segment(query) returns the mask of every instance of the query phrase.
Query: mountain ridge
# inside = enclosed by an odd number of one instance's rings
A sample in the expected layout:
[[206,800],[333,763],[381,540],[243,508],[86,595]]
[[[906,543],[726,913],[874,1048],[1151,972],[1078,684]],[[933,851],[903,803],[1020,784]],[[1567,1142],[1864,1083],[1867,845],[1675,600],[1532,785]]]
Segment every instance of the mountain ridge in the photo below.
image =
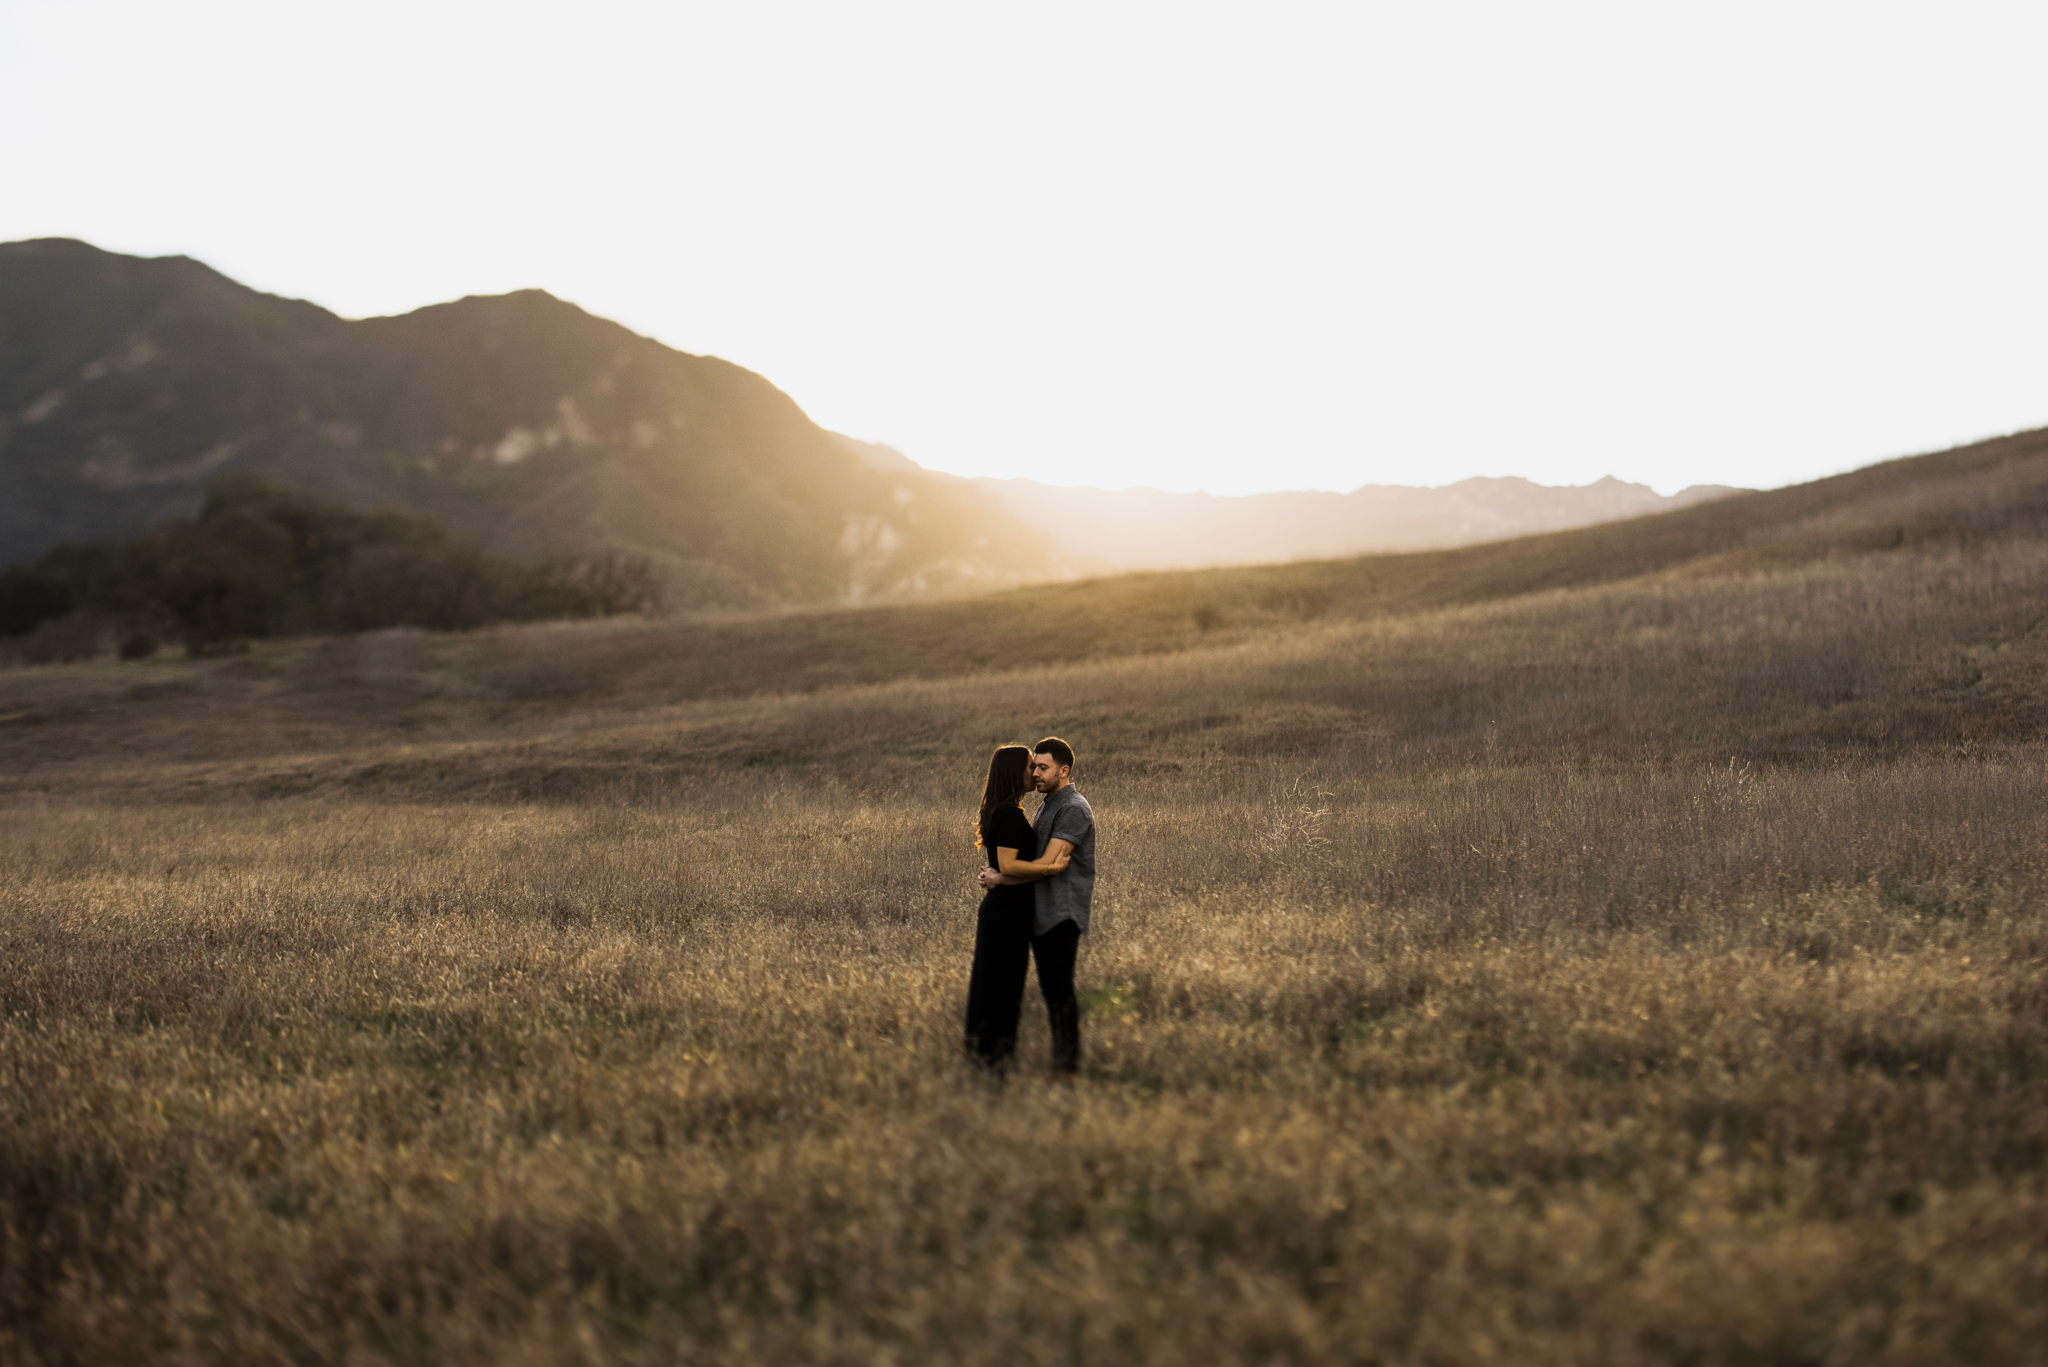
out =
[[1078,558],[1119,570],[1158,570],[1331,558],[1365,554],[1442,549],[1669,511],[1743,491],[1725,486],[1694,486],[1671,497],[1609,476],[1585,486],[1545,486],[1520,477],[1476,477],[1439,487],[1364,485],[1350,492],[1290,491],[1245,495],[1176,494],[1145,488],[1112,491],[1060,488],[1029,480],[977,479],[974,485],[997,498],[1015,515],[1035,525],[1062,524],[1061,545]]
[[166,518],[192,515],[214,475],[248,470],[362,505],[433,516],[457,536],[522,559],[602,549],[644,553],[661,567],[680,606],[728,607],[846,603],[997,588],[1026,578],[1010,551],[1021,528],[976,490],[919,471],[875,472],[766,379],[728,361],[676,351],[537,289],[459,299],[395,316],[346,320],[314,304],[258,293],[187,257],[126,257],[65,238],[0,244],[0,561],[26,560],[60,541],[123,538]]
[[944,596],[1093,573],[1265,563],[1456,546],[1665,511],[1734,491],[1698,486],[1668,498],[1610,477],[1584,487],[1546,487],[1517,477],[1466,480],[1436,489],[1370,484],[1347,493],[1281,492],[1237,497],[1056,487],[1029,480],[969,479],[926,469],[897,450],[822,430],[772,382],[727,360],[677,351],[536,288],[436,303],[404,314],[349,320],[309,302],[260,293],[189,257],[131,258],[65,238],[0,244],[0,563],[27,560],[56,543],[124,538],[165,519],[194,514],[212,477],[247,470],[368,508],[384,506],[437,519],[459,538],[523,559],[624,549],[659,565],[676,606],[728,610]]
[[[1015,517],[1050,534],[1079,567],[1092,572],[1167,570],[1284,562],[1416,550],[1434,550],[1578,527],[1677,509],[1747,491],[1730,486],[1696,484],[1669,496],[1609,475],[1584,486],[1546,486],[1521,477],[1473,477],[1443,486],[1362,485],[1348,492],[1281,491],[1244,495],[1183,494],[1142,487],[1111,490],[1084,486],[1057,486],[1030,479],[950,476],[989,494]],[[840,436],[847,447],[880,472],[924,469],[894,447]]]

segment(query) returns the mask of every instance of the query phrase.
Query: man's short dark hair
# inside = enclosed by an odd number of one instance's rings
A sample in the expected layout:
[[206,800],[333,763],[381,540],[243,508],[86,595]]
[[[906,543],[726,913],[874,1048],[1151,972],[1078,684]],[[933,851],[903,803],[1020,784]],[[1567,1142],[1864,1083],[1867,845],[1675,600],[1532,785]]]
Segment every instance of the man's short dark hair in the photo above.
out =
[[1057,737],[1046,737],[1033,747],[1034,753],[1049,754],[1056,764],[1071,768],[1075,762],[1074,751],[1068,743]]

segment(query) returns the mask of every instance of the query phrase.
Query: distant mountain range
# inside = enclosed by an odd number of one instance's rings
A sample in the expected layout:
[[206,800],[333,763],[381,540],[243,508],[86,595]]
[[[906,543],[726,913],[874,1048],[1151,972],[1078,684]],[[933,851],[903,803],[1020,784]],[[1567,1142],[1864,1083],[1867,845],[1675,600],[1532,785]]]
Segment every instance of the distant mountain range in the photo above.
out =
[[0,244],[0,565],[28,560],[59,541],[122,538],[165,518],[195,513],[210,478],[250,470],[367,506],[435,516],[457,536],[523,559],[608,548],[644,553],[656,561],[681,607],[845,602],[953,593],[1048,576],[1016,554],[1024,529],[971,485],[911,468],[883,473],[815,424],[766,379],[722,360],[678,352],[537,290],[440,304],[397,317],[347,321],[315,305],[255,292],[188,258],[134,258],[58,239]]
[[[1438,488],[1366,485],[1349,493],[1287,492],[1239,496],[1169,493],[1147,488],[1111,490],[1054,486],[1023,479],[970,481],[1018,518],[1046,532],[1077,566],[1097,572],[1252,564],[1443,548],[1557,530],[1666,511],[1744,491],[1726,486],[1693,486],[1671,496],[1609,476],[1586,486],[1543,486],[1521,478],[1474,478]],[[920,469],[895,449],[846,439],[850,447],[881,471]]]
[[1367,485],[1348,493],[1292,492],[1236,496],[1167,493],[1143,488],[1114,491],[1062,488],[1025,480],[975,480],[1020,519],[1053,531],[1062,546],[1084,564],[1119,570],[1188,568],[1342,557],[1379,552],[1437,549],[1563,529],[1665,511],[1741,491],[1723,486],[1693,486],[1671,496],[1609,476],[1586,486],[1543,486],[1521,478],[1474,478],[1438,488]]
[[524,559],[607,549],[641,553],[657,563],[677,607],[758,607],[940,596],[1093,572],[1262,562],[1449,546],[1636,516],[1732,491],[1697,487],[1670,498],[1610,478],[1582,488],[1548,488],[1517,479],[1473,480],[1439,489],[1370,486],[1350,493],[1279,493],[1236,498],[1052,487],[1025,480],[967,480],[926,470],[894,450],[823,431],[767,379],[722,360],[679,352],[537,290],[463,299],[395,317],[347,320],[309,303],[257,293],[186,257],[137,259],[62,238],[0,244],[0,565],[30,560],[57,542],[121,538],[197,509],[210,479],[244,469],[350,501],[436,517],[457,536]]

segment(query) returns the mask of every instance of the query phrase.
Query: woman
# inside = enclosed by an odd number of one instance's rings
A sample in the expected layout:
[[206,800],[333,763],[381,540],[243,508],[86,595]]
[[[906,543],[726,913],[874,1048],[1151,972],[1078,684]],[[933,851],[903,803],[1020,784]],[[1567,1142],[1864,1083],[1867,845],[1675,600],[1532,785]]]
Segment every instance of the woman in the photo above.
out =
[[984,1065],[1001,1074],[1012,1059],[1035,917],[1034,890],[1030,882],[1065,870],[1069,855],[1038,863],[1024,857],[1036,851],[1035,832],[1021,809],[1021,799],[1034,788],[1028,774],[1032,752],[1022,744],[999,747],[991,757],[976,826],[976,844],[985,850],[988,863],[1000,873],[1030,881],[987,889],[980,905],[966,1016],[967,1049]]

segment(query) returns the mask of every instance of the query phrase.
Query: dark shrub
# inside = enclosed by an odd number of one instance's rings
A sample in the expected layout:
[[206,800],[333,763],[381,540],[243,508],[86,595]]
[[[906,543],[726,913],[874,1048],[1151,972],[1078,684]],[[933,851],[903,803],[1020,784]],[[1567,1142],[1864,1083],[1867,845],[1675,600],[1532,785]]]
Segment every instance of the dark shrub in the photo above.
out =
[[75,597],[73,587],[63,576],[38,565],[13,567],[0,572],[0,636],[12,637],[25,634],[44,621],[64,615],[72,609]]
[[658,596],[654,571],[646,560],[610,551],[536,567],[450,542],[437,522],[387,511],[366,514],[318,494],[289,488],[250,473],[216,481],[197,520],[166,523],[125,544],[58,547],[34,565],[0,572],[0,635],[20,635],[53,618],[77,611],[126,626],[126,646],[168,631],[195,654],[216,652],[234,642],[283,635],[407,626],[454,631],[500,621],[589,616],[654,607]]
[[118,658],[123,661],[136,661],[149,659],[157,654],[162,646],[159,640],[152,632],[137,630],[122,636],[117,649]]

